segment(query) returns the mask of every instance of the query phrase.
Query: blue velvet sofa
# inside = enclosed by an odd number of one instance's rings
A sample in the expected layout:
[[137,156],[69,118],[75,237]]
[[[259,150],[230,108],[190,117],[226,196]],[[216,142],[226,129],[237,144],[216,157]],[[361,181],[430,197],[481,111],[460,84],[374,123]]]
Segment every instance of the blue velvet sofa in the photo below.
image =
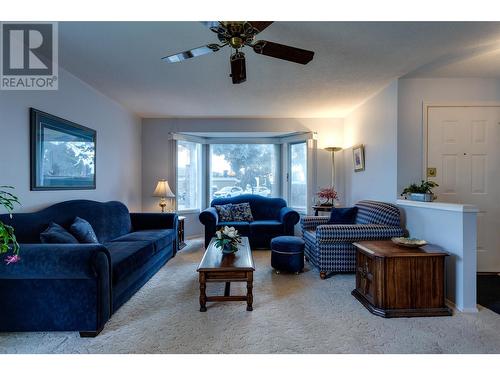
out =
[[[205,226],[205,247],[207,247],[211,240],[215,235],[215,231],[222,226],[234,226],[242,236],[248,237],[252,248],[265,248],[269,249],[272,238],[284,235],[294,236],[294,226],[299,222],[300,218],[299,214],[295,211],[287,206],[286,201],[280,198],[269,198],[258,195],[246,194],[229,198],[216,198],[211,202],[211,206],[200,213],[199,218],[200,222]],[[232,221],[228,222],[220,222],[215,205],[234,204],[244,203],[249,202],[254,220],[251,222]]]
[[[56,204],[38,212],[14,214],[12,219],[7,215],[0,215],[0,220],[14,227],[21,250],[19,263],[7,265],[2,261],[0,265],[0,332],[15,331],[80,331],[80,336],[95,336],[101,331],[111,315],[139,289],[177,252],[177,214],[130,213],[125,205],[116,201],[104,203],[86,200],[73,200]],[[40,244],[40,235],[52,220],[68,229],[76,216],[87,220],[92,226],[99,242],[95,244]]]

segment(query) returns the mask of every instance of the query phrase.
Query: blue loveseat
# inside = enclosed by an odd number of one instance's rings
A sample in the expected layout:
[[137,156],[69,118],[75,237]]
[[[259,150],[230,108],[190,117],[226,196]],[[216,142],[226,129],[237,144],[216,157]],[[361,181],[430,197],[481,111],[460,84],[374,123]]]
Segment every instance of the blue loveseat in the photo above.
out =
[[[7,265],[2,261],[0,265],[0,332],[13,331],[80,331],[81,336],[95,336],[102,330],[107,320],[171,258],[175,255],[177,247],[177,230],[178,220],[175,214],[130,213],[125,205],[116,201],[104,203],[86,200],[75,200],[59,203],[35,213],[14,214],[12,219],[7,215],[0,215],[0,220],[14,227],[21,250],[21,262]],[[92,226],[99,242],[95,244],[40,244],[40,235],[52,220],[68,229],[76,216],[87,220]]]
[[[299,222],[300,218],[299,214],[295,211],[287,206],[286,201],[280,198],[269,198],[258,195],[246,194],[235,197],[227,198],[216,198],[211,202],[211,206],[200,213],[199,217],[200,221],[205,227],[205,247],[207,247],[211,240],[215,235],[215,231],[222,226],[234,226],[242,236],[248,237],[252,248],[270,248],[270,241],[275,237],[285,235],[294,236],[294,226]],[[218,205],[246,203],[245,202],[249,203],[254,220],[251,222],[234,221],[224,222],[220,221],[215,206]]]

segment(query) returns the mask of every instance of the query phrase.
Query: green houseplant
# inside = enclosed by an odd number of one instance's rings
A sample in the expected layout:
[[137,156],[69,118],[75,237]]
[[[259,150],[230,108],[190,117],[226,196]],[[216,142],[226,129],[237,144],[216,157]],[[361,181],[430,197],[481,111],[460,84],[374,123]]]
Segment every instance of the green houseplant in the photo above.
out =
[[[12,250],[12,255],[8,255],[5,259],[6,264],[16,263],[20,260],[19,253],[20,248],[14,233],[14,228],[0,221],[0,254],[5,254]],[[11,216],[15,205],[20,203],[18,198],[7,190],[15,189],[11,186],[4,186],[0,186],[0,207],[3,207]]]
[[438,184],[433,181],[427,181],[421,180],[420,186],[415,183],[410,184],[409,186],[405,188],[401,194],[401,196],[404,196],[410,199],[410,200],[423,201],[429,202],[435,199],[432,189],[439,186]]

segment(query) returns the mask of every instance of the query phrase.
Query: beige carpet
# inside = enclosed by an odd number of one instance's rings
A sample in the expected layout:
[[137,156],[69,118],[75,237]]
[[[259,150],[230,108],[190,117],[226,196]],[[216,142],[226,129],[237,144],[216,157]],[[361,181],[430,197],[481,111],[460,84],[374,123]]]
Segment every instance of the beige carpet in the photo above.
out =
[[[500,353],[500,316],[484,308],[477,314],[456,313],[453,317],[384,319],[372,315],[350,295],[354,281],[354,275],[337,275],[325,280],[320,280],[318,273],[308,268],[300,275],[274,275],[270,266],[270,251],[254,251],[256,269],[254,288],[254,312],[246,312],[245,303],[235,302],[209,304],[207,313],[199,313],[197,274],[195,270],[203,252],[201,240],[194,240],[161,270],[130,300],[115,314],[98,337],[82,339],[76,332],[0,334],[0,352],[5,353]],[[224,285],[208,285],[208,291],[222,293]],[[243,284],[239,289],[244,292]]]

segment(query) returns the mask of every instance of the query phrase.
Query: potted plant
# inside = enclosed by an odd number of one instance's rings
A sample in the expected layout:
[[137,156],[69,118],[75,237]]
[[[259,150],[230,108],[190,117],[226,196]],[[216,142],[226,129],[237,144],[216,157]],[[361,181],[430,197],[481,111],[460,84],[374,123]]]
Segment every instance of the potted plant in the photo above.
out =
[[221,249],[223,254],[230,254],[234,253],[238,251],[238,245],[241,244],[241,238],[236,229],[233,227],[226,226],[216,231],[216,235],[215,246]]
[[436,198],[431,190],[435,187],[438,187],[439,185],[433,181],[426,181],[422,180],[420,185],[413,183],[404,189],[401,195],[408,199],[416,201],[431,202]]
[[[5,257],[5,262],[8,264],[16,263],[20,260],[19,253],[19,246],[14,233],[14,228],[0,221],[0,254],[4,254],[10,251],[13,252]],[[4,189],[13,189],[13,186],[0,186],[0,207],[3,207],[12,218],[12,213],[15,204],[20,204],[20,203],[17,197]]]
[[334,201],[338,199],[338,194],[334,189],[333,187],[327,187],[319,190],[316,194],[317,198],[318,196],[319,204],[317,205],[324,206],[332,206],[334,205]]

